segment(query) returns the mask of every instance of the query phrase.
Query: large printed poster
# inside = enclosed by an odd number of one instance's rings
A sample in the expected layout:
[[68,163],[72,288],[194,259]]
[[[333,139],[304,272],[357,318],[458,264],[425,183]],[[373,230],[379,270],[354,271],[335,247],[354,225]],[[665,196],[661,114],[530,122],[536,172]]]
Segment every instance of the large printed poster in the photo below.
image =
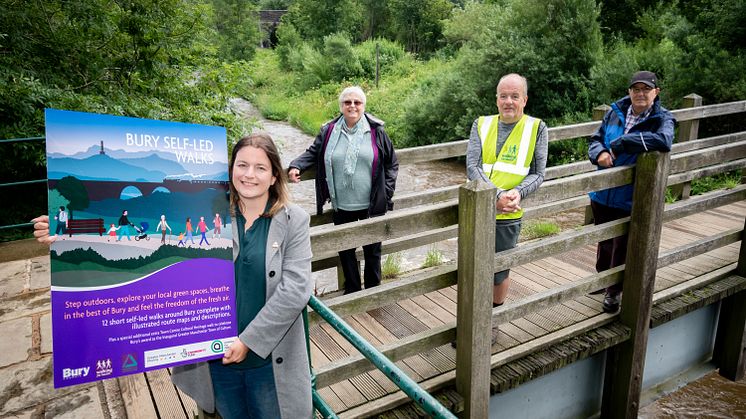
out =
[[208,126],[47,109],[46,117],[50,234],[58,236],[50,248],[54,386],[60,387],[221,357],[225,349],[236,337],[232,243],[229,212],[226,132],[224,128]]

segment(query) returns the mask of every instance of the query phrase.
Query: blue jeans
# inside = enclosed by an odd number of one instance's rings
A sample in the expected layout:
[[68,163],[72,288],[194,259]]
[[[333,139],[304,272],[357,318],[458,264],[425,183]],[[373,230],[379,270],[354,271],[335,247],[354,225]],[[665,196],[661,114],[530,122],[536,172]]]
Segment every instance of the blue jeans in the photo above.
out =
[[217,410],[223,419],[236,419],[251,418],[260,419],[281,418],[272,366],[271,362],[264,366],[258,368],[241,370],[222,365],[221,360],[209,362],[211,376],[213,384]]

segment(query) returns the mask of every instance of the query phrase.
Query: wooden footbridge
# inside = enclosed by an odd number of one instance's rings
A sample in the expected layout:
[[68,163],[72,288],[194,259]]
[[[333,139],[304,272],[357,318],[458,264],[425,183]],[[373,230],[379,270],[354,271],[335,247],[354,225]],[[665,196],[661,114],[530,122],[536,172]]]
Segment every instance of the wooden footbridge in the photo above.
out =
[[[340,226],[329,225],[327,217],[315,217],[312,230],[313,270],[336,266],[336,251],[383,240],[385,254],[458,237],[458,261],[405,274],[394,281],[355,294],[325,299],[324,303],[447,408],[462,417],[486,418],[490,397],[606,350],[606,374],[603,383],[602,417],[636,417],[640,399],[645,351],[649,331],[704,306],[719,303],[719,320],[712,357],[721,374],[731,379],[743,379],[746,306],[746,247],[743,242],[746,207],[746,184],[689,198],[690,180],[746,167],[746,131],[702,139],[696,137],[700,118],[746,112],[746,101],[706,106],[695,95],[686,98],[690,107],[673,111],[679,122],[677,140],[671,153],[650,153],[642,155],[636,167],[623,167],[597,172],[586,162],[549,168],[545,184],[524,204],[526,220],[588,206],[587,192],[634,182],[637,186],[632,217],[596,226],[589,223],[547,238],[522,243],[517,248],[494,255],[492,243],[494,191],[489,184],[473,183],[396,197],[396,210],[382,217]],[[319,393],[340,417],[420,417],[426,414],[313,311],[310,315],[311,356]],[[195,404],[170,384],[167,369],[117,379],[129,417],[185,418],[198,413]],[[594,272],[595,243],[627,232],[630,236],[627,265],[599,273]],[[398,151],[401,165],[465,155],[466,141]],[[510,267],[512,282],[507,304],[491,310],[491,273]],[[610,315],[601,312],[601,296],[588,293],[623,280],[624,290],[621,313]],[[550,142],[588,136],[596,129],[598,121],[550,129]],[[666,186],[683,197],[675,202],[665,204]],[[458,341],[457,350],[449,344]]]

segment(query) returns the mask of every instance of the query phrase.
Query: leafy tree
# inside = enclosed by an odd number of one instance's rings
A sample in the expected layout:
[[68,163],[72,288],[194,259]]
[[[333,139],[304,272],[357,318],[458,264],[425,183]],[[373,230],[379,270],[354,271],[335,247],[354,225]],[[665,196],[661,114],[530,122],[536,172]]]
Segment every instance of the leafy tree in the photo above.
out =
[[259,10],[287,10],[292,3],[292,0],[261,0],[258,5]]
[[363,26],[362,39],[370,39],[387,35],[387,28],[390,21],[390,12],[387,4],[387,0],[362,0],[361,3],[364,10],[365,21]]
[[287,14],[283,16],[282,21],[293,25],[304,40],[310,41],[320,46],[325,36],[335,33],[345,33],[353,39],[359,39],[364,20],[363,15],[363,9],[360,3],[354,0],[295,0],[288,10]]
[[261,39],[257,9],[253,4],[244,0],[212,0],[214,11],[214,23],[217,33],[218,56],[228,61],[244,60],[248,61],[253,58],[255,49]]
[[[495,86],[502,75],[513,72],[521,73],[529,82],[529,100],[526,112],[546,120],[566,118],[579,110],[588,112],[593,102],[590,91],[590,70],[599,58],[601,51],[601,38],[597,20],[598,12],[594,0],[540,0],[527,7],[521,0],[512,0],[503,5],[469,3],[455,21],[450,24],[446,33],[460,38],[463,45],[453,62],[435,75],[420,82],[418,89],[404,104],[408,144],[413,145],[440,142],[468,136],[472,122],[477,116],[496,113]],[[468,28],[454,25],[470,25],[474,20],[485,26],[469,33]],[[485,12],[490,18],[482,17]]]
[[72,176],[65,176],[57,182],[55,189],[70,203],[66,206],[70,211],[70,219],[73,219],[73,212],[79,210],[85,210],[89,205],[89,198],[87,190],[80,180]]
[[443,25],[442,21],[450,16],[453,5],[447,0],[389,0],[390,20],[394,37],[405,46],[408,51],[415,53],[429,53],[436,50],[442,38]]

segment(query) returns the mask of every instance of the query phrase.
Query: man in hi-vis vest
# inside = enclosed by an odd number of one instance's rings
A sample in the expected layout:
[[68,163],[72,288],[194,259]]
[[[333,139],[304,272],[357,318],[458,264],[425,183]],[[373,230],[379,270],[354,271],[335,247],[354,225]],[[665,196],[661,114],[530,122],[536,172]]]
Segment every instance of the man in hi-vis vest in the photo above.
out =
[[[539,188],[544,179],[547,157],[548,133],[546,124],[539,119],[523,114],[527,101],[527,80],[518,74],[507,74],[500,79],[497,86],[497,107],[500,114],[479,117],[472,126],[467,152],[467,176],[469,180],[480,179],[494,184],[497,188],[495,235],[495,251],[498,252],[515,247],[520,232],[522,215],[521,200]],[[509,284],[509,269],[494,274],[493,307],[503,304],[508,292]]]

